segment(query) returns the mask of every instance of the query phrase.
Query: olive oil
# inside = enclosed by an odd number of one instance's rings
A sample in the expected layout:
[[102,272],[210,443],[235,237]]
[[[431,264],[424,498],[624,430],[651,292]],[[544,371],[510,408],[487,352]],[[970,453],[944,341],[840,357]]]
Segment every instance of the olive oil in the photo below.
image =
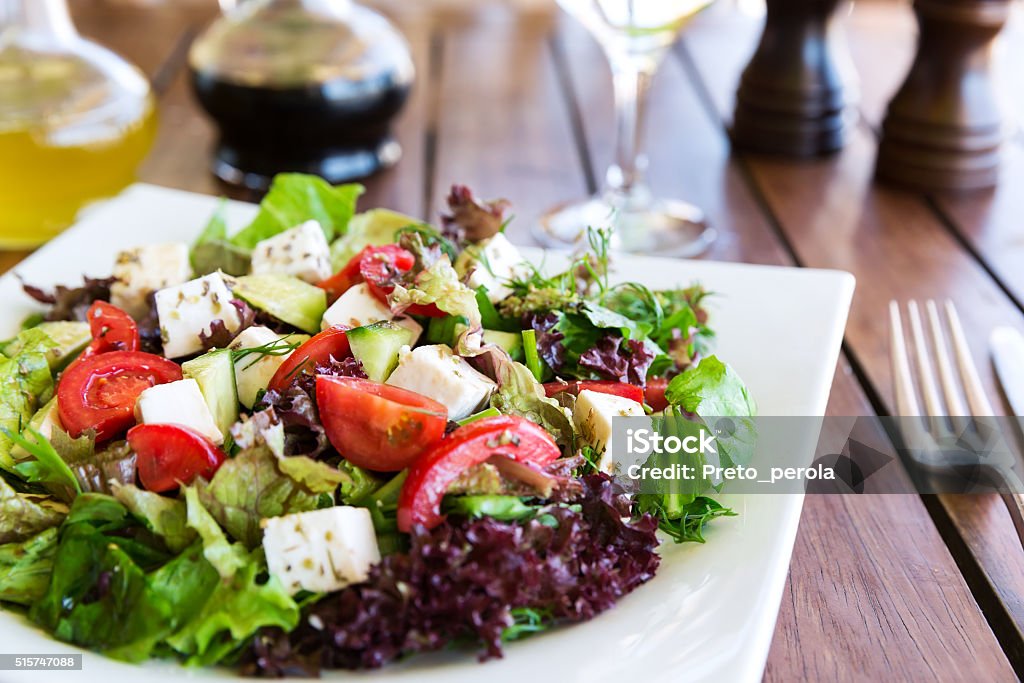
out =
[[26,248],[41,244],[68,226],[85,203],[114,194],[133,181],[135,171],[152,144],[156,126],[155,106],[143,75],[104,49],[84,41],[75,41],[80,53],[39,50],[21,45],[0,43],[0,230],[0,248]]

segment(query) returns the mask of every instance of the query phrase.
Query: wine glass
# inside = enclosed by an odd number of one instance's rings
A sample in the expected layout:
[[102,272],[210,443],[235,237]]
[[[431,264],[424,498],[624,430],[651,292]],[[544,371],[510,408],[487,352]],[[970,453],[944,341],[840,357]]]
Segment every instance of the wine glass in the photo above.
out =
[[713,0],[557,0],[560,6],[583,25],[599,42],[611,66],[616,114],[616,133],[615,160],[606,173],[605,189],[592,198],[556,207],[541,217],[534,234],[545,246],[566,248],[585,244],[587,227],[612,226],[612,247],[622,251],[683,256],[693,256],[704,251],[716,237],[699,208],[681,200],[654,197],[642,178],[647,161],[641,149],[644,104],[651,79],[682,27]]

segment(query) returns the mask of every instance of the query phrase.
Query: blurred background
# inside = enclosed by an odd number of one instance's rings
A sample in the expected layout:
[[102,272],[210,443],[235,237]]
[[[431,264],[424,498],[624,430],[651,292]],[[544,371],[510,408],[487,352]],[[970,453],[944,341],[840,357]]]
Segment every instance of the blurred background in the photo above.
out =
[[[133,178],[188,190],[256,200],[275,170],[313,170],[335,181],[369,177],[370,202],[429,218],[452,181],[469,181],[483,195],[507,195],[516,202],[517,225],[543,243],[572,242],[554,219],[569,220],[568,233],[591,214],[560,216],[551,211],[583,198],[642,216],[637,233],[662,230],[670,242],[645,241],[632,250],[698,254],[730,227],[704,218],[710,207],[681,203],[691,195],[729,202],[722,173],[701,159],[702,141],[679,112],[696,104],[727,125],[735,148],[807,164],[836,152],[862,133],[881,135],[877,177],[918,192],[994,191],[1007,143],[1019,147],[1018,123],[1024,110],[1024,27],[1019,4],[994,0],[926,0],[916,3],[889,0],[768,2],[761,0],[732,0],[655,3],[672,16],[657,26],[631,26],[628,46],[603,33],[592,9],[609,3],[565,0],[563,14],[553,0],[368,0],[361,4],[388,17],[396,32],[377,26],[367,33],[373,54],[354,55],[332,47],[325,58],[308,30],[291,39],[254,32],[226,39],[221,16],[272,3],[201,0],[67,0],[71,20],[81,35],[113,51],[152,85],[149,94],[130,69],[112,68],[131,102],[118,125],[123,137],[102,156],[63,155],[51,148],[89,147],[88,132],[43,144],[17,135],[17,97],[0,95],[0,182],[0,239],[9,247],[31,247],[68,223],[80,203],[115,192]],[[285,102],[279,106],[228,86],[246,83],[245,69],[260,71],[260,42],[277,39],[296,64],[333,60],[338,70],[286,77],[337,81],[313,102]],[[321,0],[302,4],[313,13],[338,13],[347,24],[352,3]],[[361,153],[296,161],[298,148],[308,144],[314,157],[354,143]],[[0,50],[0,89],[13,64],[10,44]],[[79,194],[61,206],[54,185],[77,185]],[[333,117],[317,129],[315,111],[334,106]],[[361,101],[362,113],[346,120],[342,108]],[[18,0],[5,0],[8,27],[17,13]],[[642,17],[643,0],[617,2]],[[63,1],[31,0],[23,6],[64,5]],[[636,45],[658,32],[664,45]],[[74,95],[92,107],[88,85]],[[646,120],[650,134],[645,141],[634,131]],[[14,226],[15,209],[48,215],[22,215]],[[321,144],[343,129],[348,138]],[[637,60],[656,51],[650,66]],[[338,31],[323,40],[345,42]],[[651,103],[642,107],[649,79]],[[717,182],[720,193],[701,188]],[[585,201],[573,210],[594,210]]]

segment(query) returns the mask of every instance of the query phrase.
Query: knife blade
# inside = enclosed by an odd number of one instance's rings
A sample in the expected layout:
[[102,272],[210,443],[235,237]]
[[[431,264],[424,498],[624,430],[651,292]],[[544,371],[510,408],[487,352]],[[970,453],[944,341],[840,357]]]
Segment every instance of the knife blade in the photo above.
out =
[[1014,328],[1004,327],[994,329],[990,338],[990,347],[993,361],[1001,386],[1013,412],[1017,416],[1024,416],[1024,336]]

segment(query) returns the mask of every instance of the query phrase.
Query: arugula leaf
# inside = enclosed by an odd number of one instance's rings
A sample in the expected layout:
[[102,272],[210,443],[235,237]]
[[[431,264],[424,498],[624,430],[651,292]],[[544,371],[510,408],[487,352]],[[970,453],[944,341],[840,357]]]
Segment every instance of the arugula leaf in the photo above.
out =
[[641,495],[637,498],[641,502],[640,511],[651,513],[659,519],[659,529],[671,537],[676,543],[693,542],[705,543],[704,528],[711,520],[725,516],[737,516],[733,509],[725,507],[712,498],[705,496],[698,496],[677,513],[669,512],[663,507],[656,496]]
[[310,220],[316,220],[323,229],[328,242],[345,233],[349,223],[355,212],[356,201],[365,189],[360,184],[348,184],[335,187],[317,176],[291,173],[285,173],[275,176],[269,191],[260,204],[259,213],[251,223],[229,240],[231,244],[250,250],[259,242]]
[[45,593],[50,580],[57,543],[57,528],[49,528],[22,542],[0,545],[0,590],[0,601],[8,602],[28,606],[39,600]]

